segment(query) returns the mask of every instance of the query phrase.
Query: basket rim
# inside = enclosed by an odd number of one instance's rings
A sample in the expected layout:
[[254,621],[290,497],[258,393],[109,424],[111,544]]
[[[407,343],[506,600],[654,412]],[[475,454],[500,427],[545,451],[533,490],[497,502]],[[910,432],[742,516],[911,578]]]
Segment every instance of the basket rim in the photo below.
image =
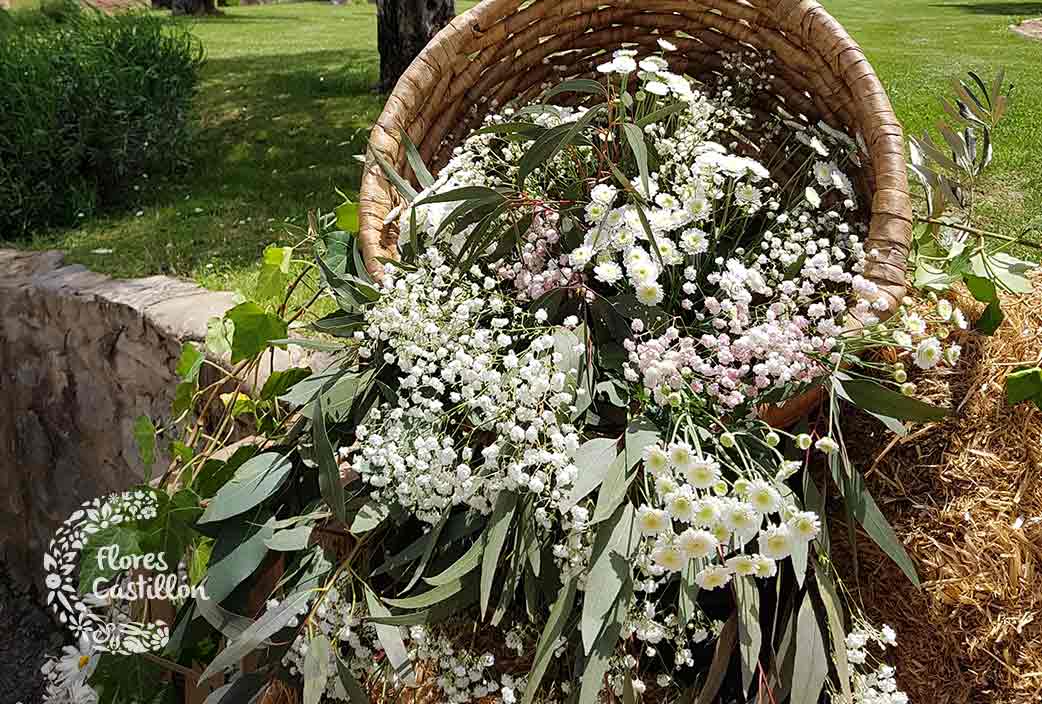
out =
[[[912,241],[912,210],[904,151],[904,135],[885,90],[863,50],[817,0],[686,0],[683,4],[665,0],[651,0],[657,6],[686,5],[744,17],[743,30],[780,32],[808,56],[812,51],[849,92],[853,102],[847,104],[852,118],[844,127],[861,138],[869,156],[868,172],[872,181],[869,233],[864,245],[868,256],[863,276],[877,285],[888,306],[878,317],[893,315],[905,295],[908,256]],[[476,42],[485,48],[529,26],[526,20],[547,18],[557,7],[557,14],[564,17],[563,3],[541,0],[522,8],[525,0],[485,0],[457,17],[437,33],[399,79],[370,135],[359,195],[359,240],[364,263],[375,280],[383,276],[379,258],[395,258],[397,235],[385,221],[396,199],[394,190],[373,155],[378,151],[388,163],[401,166],[405,160],[399,131],[411,124],[442,81],[453,77],[453,70],[470,63],[463,50]],[[812,393],[813,399],[797,397],[772,410],[777,425],[803,416],[818,396]],[[572,0],[568,6],[582,13],[606,6],[644,11],[643,4],[628,0]],[[749,23],[750,12],[771,19],[771,25]],[[500,22],[517,26],[500,28]]]

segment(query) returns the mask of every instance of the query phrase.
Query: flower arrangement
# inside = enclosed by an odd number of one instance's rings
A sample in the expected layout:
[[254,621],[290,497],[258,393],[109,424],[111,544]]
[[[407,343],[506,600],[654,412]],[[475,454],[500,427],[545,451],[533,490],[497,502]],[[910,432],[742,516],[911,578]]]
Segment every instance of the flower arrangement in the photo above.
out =
[[[888,297],[864,273],[871,260],[856,170],[864,148],[855,137],[787,113],[761,114],[747,101],[771,62],[762,56],[729,56],[730,80],[705,86],[670,70],[670,42],[650,56],[625,47],[605,56],[598,80],[579,79],[548,87],[536,103],[506,106],[465,140],[435,177],[403,136],[417,188],[375,155],[403,199],[388,221],[399,229],[398,253],[371,276],[360,253],[349,204],[314,226],[323,288],[338,308],[312,325],[325,339],[291,339],[283,319],[249,302],[228,313],[235,336],[215,324],[214,344],[230,352],[240,380],[252,373],[269,343],[310,345],[334,354],[326,371],[290,370],[273,374],[253,402],[228,401],[221,433],[238,412],[251,414],[266,438],[221,459],[179,442],[159,518],[191,577],[212,596],[181,603],[164,658],[178,666],[208,663],[190,679],[229,678],[216,702],[254,695],[271,681],[290,682],[305,701],[563,702],[816,701],[827,690],[835,701],[901,703],[891,667],[867,668],[868,646],[893,644],[894,632],[862,624],[849,635],[828,554],[825,489],[811,467],[827,467],[849,513],[915,581],[915,569],[849,459],[837,416],[851,403],[901,433],[905,422],[937,419],[947,412],[918,400],[908,371],[957,364],[966,317],[942,297],[927,318]],[[769,407],[815,388],[822,390],[820,422],[793,430],[771,427]],[[180,366],[185,397],[219,393],[217,387],[198,388],[202,352],[188,345]],[[180,509],[192,520],[168,520]],[[198,423],[185,439],[199,441]]]

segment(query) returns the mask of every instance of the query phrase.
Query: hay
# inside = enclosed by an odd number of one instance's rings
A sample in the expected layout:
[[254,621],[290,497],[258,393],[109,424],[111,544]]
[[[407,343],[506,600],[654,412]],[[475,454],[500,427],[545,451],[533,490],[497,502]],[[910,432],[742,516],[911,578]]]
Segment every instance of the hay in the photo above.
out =
[[[1029,403],[1011,407],[1005,403],[1004,378],[1017,364],[1032,364],[1042,358],[1042,287],[1030,295],[1004,298],[1006,320],[993,338],[965,335],[963,359],[955,370],[937,369],[916,378],[921,396],[936,403],[951,404],[957,411],[945,421],[920,427],[898,442],[869,417],[853,413],[843,421],[855,464],[867,474],[867,485],[916,563],[924,587],[918,591],[866,536],[859,534],[860,593],[856,588],[841,510],[831,511],[833,558],[852,593],[861,597],[867,616],[876,623],[889,623],[898,630],[899,646],[893,657],[899,684],[914,701],[935,704],[991,703],[998,704],[1036,704],[1042,700],[1042,585],[1038,573],[1042,555],[1042,412]],[[963,297],[958,302],[969,312],[981,307]]]

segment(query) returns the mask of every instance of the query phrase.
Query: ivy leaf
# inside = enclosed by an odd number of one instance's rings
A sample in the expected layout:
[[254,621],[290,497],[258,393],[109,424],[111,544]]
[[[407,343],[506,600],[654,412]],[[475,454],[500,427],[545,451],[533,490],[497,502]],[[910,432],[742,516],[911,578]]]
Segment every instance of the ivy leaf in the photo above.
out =
[[231,346],[231,360],[233,364],[253,357],[262,352],[268,345],[269,341],[287,338],[288,327],[286,322],[277,316],[266,312],[253,302],[245,302],[226,312],[225,318],[234,324]]
[[346,201],[335,209],[336,221],[336,225],[339,230],[348,233],[356,233],[359,229],[358,217],[359,205],[353,202]]
[[208,319],[205,340],[206,349],[214,356],[221,359],[230,357],[232,350],[232,340],[234,333],[234,323],[229,319],[218,317]]
[[258,397],[262,400],[273,400],[285,394],[295,385],[312,375],[312,369],[305,367],[296,367],[283,370],[276,370],[269,375],[262,388]]
[[275,493],[282,485],[292,468],[292,462],[287,456],[269,452],[257,456],[247,460],[236,470],[234,476],[216,492],[199,521],[201,523],[217,522],[240,514],[257,506]]
[[[140,541],[141,537],[139,531],[131,524],[124,523],[104,528],[89,536],[81,551],[79,580],[79,593],[84,594],[95,591],[96,580],[102,580],[100,586],[120,573],[122,570],[112,568],[110,560],[114,549],[118,549],[118,555],[131,556],[141,553]],[[109,559],[103,559],[99,551],[106,547],[110,547],[107,551]]]
[[997,298],[989,303],[975,324],[976,329],[983,334],[989,336],[995,333],[1002,323],[1005,317],[1004,313],[1001,309],[1000,301]]
[[198,374],[205,359],[205,356],[195,343],[187,342],[182,345],[181,354],[176,370],[177,375],[184,381],[193,382],[198,378]]
[[152,468],[155,461],[156,437],[156,429],[150,418],[146,415],[141,415],[136,420],[133,427],[133,433],[138,449],[139,457],[146,469],[145,476],[145,482],[150,481]]
[[293,254],[293,247],[280,247],[273,245],[268,245],[263,252],[261,270],[258,277],[257,286],[257,295],[262,300],[272,299],[282,295],[286,286]]

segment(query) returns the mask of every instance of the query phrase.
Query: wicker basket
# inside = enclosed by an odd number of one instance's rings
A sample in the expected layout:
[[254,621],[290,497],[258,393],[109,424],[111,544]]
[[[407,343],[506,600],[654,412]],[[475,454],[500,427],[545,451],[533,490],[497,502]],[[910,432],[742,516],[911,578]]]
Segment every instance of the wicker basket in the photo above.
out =
[[[666,38],[679,48],[669,56],[673,69],[705,80],[720,70],[722,54],[748,49],[771,54],[776,66],[771,92],[758,95],[759,109],[770,110],[780,106],[861,137],[870,154],[856,180],[863,201],[870,204],[870,234],[865,249],[874,251],[864,275],[879,285],[893,310],[904,295],[907,257],[911,239],[911,211],[901,129],[882,86],[860,48],[817,2],[808,0],[486,0],[455,19],[431,41],[398,82],[372,132],[370,146],[403,173],[409,172],[400,134],[405,130],[434,170],[446,164],[452,150],[496,108],[513,99],[534,97],[546,83],[581,76],[594,77],[604,49],[632,43],[642,54],[655,52],[658,38]],[[362,250],[369,270],[379,277],[379,257],[395,256],[396,225],[383,222],[399,198],[370,154],[361,184],[359,221]],[[805,414],[818,396],[806,394],[770,411],[768,421],[783,426]]]

